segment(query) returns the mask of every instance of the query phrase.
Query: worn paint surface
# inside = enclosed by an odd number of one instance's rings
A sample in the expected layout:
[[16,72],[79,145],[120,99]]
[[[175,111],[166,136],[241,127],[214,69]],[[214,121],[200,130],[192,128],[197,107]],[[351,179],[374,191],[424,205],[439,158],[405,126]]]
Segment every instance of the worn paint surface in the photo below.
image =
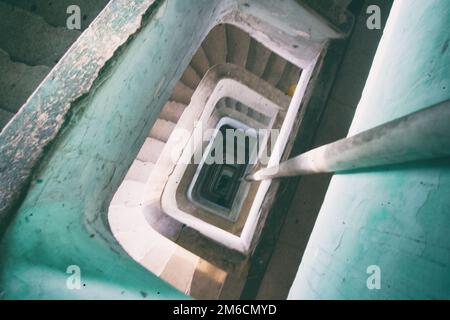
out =
[[126,42],[141,26],[142,18],[145,14],[150,15],[155,9],[160,1],[148,0],[136,0],[131,2],[123,0],[112,0],[105,10],[75,43],[32,96],[27,102],[9,125],[5,127],[0,136],[0,229],[4,226],[6,217],[16,203],[29,181],[29,177],[48,145],[57,135],[60,130],[69,119],[69,113],[73,111],[73,103],[91,90],[94,82],[118,48]]
[[[184,296],[133,261],[123,250],[112,236],[106,221],[106,211],[112,197],[172,89],[208,30],[215,21],[218,1],[202,0],[192,2],[173,0],[162,3],[149,21],[109,62],[102,75],[89,91],[89,84],[78,78],[76,69],[72,75],[74,83],[46,81],[39,94],[33,97],[37,102],[56,90],[64,95],[68,86],[78,86],[90,92],[70,107],[74,110],[64,130],[42,162],[30,189],[0,243],[0,297],[5,298],[84,298],[183,298]],[[81,290],[68,290],[66,286],[66,268],[71,265],[80,266],[83,286]],[[51,112],[43,114],[49,117],[49,137],[63,121]],[[31,143],[31,137],[17,137],[18,144]],[[37,110],[28,105],[30,112],[19,116],[31,117]],[[98,64],[86,61],[86,65],[96,69]],[[51,110],[53,101],[47,101],[45,105]],[[29,156],[35,157],[36,150],[31,148]],[[36,142],[38,148],[43,135]],[[109,10],[120,10],[118,6]]]
[[[450,235],[448,231],[450,223],[450,159],[442,159],[381,168],[349,174],[334,175],[289,296],[292,299],[361,299],[450,298]],[[443,0],[423,1],[396,1],[379,48],[351,129],[351,135],[446,100],[450,99],[450,51],[449,47],[450,37],[450,2]],[[370,265],[379,265],[381,272],[381,290],[369,290],[366,285],[369,275],[366,271]]]

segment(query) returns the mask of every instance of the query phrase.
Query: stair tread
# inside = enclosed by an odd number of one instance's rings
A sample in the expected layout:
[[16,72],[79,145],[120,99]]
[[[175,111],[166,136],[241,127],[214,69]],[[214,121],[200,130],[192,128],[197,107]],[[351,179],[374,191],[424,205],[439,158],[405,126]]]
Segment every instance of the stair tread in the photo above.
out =
[[237,100],[230,98],[226,98],[226,104],[227,108],[234,110],[236,110],[236,106],[237,106],[239,102]]
[[191,285],[195,270],[199,260],[199,257],[188,251],[180,247],[178,247],[165,266],[165,267],[161,274],[161,278],[168,282],[179,290],[187,294],[189,294],[190,287]]
[[159,116],[162,120],[163,119],[176,123],[177,123],[184,111],[187,105],[173,101],[168,101],[164,107],[163,108]]
[[153,169],[155,164],[151,162],[145,162],[136,159],[130,167],[124,180],[131,180],[144,183],[147,181]]
[[210,67],[210,63],[203,48],[200,46],[194,55],[190,63],[194,70],[203,78],[203,77],[209,69]]
[[221,63],[225,63],[227,58],[227,36],[225,26],[224,24],[219,24],[212,29],[207,36],[202,45],[204,49],[209,61],[211,66],[213,66]]
[[195,91],[182,83],[182,82],[178,81],[172,93],[170,100],[171,100],[188,105],[192,96],[194,92]]
[[227,25],[227,62],[243,67],[246,66],[250,43],[250,38],[249,34],[232,25]]
[[125,206],[127,207],[138,206],[142,204],[143,197],[145,190],[145,183],[140,182],[131,180],[124,180],[121,184],[118,189],[114,195],[112,200],[109,206]]
[[216,107],[218,109],[222,109],[227,107],[229,103],[228,102],[227,98],[223,98],[217,102]]
[[26,101],[49,72],[50,68],[46,66],[29,66],[25,64],[11,61],[9,55],[4,51],[0,49],[0,104],[10,112],[15,113]]
[[201,80],[201,78],[193,68],[193,67],[189,65],[186,69],[181,78],[181,82],[190,88],[194,90],[196,89]]
[[[242,113],[244,114],[248,114],[249,112],[249,110],[247,106],[246,105],[239,102],[237,102],[235,106],[236,110],[237,110]],[[250,111],[252,110],[251,108]]]
[[31,65],[44,65],[51,66],[55,65],[60,58],[81,33],[79,30],[70,30],[65,27],[54,27],[50,25],[41,17],[19,8],[0,2],[0,34],[0,42],[3,50],[9,53],[13,61],[19,61]]
[[292,63],[287,63],[283,72],[283,74],[278,83],[276,86],[277,88],[286,93],[288,93],[289,87],[297,84],[300,76],[301,70],[297,67],[291,64]]
[[152,138],[146,138],[146,139],[138,154],[136,159],[145,162],[149,162],[156,163],[165,145],[165,143],[159,140]]
[[152,128],[150,132],[149,137],[165,142],[169,139],[170,136],[176,125],[175,123],[159,118],[158,118]]
[[271,51],[257,41],[253,39],[251,41],[248,58],[247,59],[247,64],[246,66],[249,71],[260,77],[263,75],[265,69],[271,54]]
[[284,69],[286,65],[287,61],[275,54],[273,52],[270,57],[263,75],[262,78],[273,86],[276,86],[283,74]]

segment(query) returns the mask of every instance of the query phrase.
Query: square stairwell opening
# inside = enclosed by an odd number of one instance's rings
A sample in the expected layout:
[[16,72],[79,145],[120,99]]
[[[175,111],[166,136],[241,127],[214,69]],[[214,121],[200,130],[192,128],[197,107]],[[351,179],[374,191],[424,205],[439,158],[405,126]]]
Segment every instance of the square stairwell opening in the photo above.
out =
[[[201,162],[198,167],[187,192],[188,199],[193,203],[202,207],[210,213],[215,214],[233,222],[237,220],[248,189],[248,182],[242,179],[248,171],[250,164],[255,163],[258,141],[258,137],[255,131],[247,125],[230,117],[224,117],[219,121]],[[235,102],[234,100],[224,98],[223,100]]]
[[[246,268],[248,254],[256,229],[262,229],[263,223],[258,213],[266,192],[270,191],[270,184],[260,183],[250,184],[242,179],[249,170],[259,168],[262,164],[253,161],[260,151],[259,145],[261,140],[266,149],[273,142],[268,136],[248,135],[248,130],[269,128],[280,130],[287,115],[291,99],[302,75],[301,64],[296,59],[294,41],[274,42],[271,49],[260,41],[261,32],[250,32],[252,25],[239,26],[234,24],[222,23],[212,28],[192,58],[161,111],[111,204],[109,216],[112,231],[128,253],[148,269],[183,291],[193,290],[197,283],[195,278],[180,280],[181,274],[169,274],[164,270],[169,269],[171,259],[182,252],[184,263],[176,267],[182,270],[192,269],[191,262],[199,260],[210,263],[207,278],[218,285],[211,283],[210,290],[194,297],[217,297],[225,280],[223,274],[238,274]],[[180,179],[173,179],[175,189],[168,191],[169,179],[174,177],[175,168],[166,166],[172,161],[167,155],[171,152],[184,152],[176,137],[178,129],[188,129],[187,138],[195,128],[189,125],[203,117],[206,123],[219,134],[231,129],[239,138],[244,131],[244,161],[209,165],[203,161],[191,167],[180,175]],[[169,214],[163,196],[170,193],[172,198],[170,202],[177,214]],[[217,99],[211,104],[211,110],[205,112],[205,104],[217,87]],[[201,99],[193,99],[213,83],[214,88]],[[143,223],[148,223],[147,234],[140,233],[132,237],[134,230],[143,230]],[[206,147],[217,139],[217,133],[204,143]],[[260,200],[254,209],[253,200],[256,196]],[[205,152],[204,157],[215,157],[214,153]],[[141,252],[147,252],[143,261]],[[192,231],[198,232],[193,240]],[[126,212],[128,219],[122,218]],[[162,256],[157,252],[165,252]]]
[[[230,129],[239,135],[242,130],[281,127],[290,100],[301,74],[301,69],[272,50],[235,25],[225,23],[216,25],[205,38],[174,88],[166,104],[162,109],[146,140],[112,202],[112,207],[124,206],[132,208],[141,206],[148,202],[148,195],[154,192],[152,180],[161,182],[164,176],[161,166],[166,160],[163,155],[170,149],[175,149],[169,143],[183,119],[197,116],[189,109],[195,92],[206,83],[205,78],[208,73],[221,65],[229,65],[245,71],[244,79],[234,80],[253,83],[258,87],[260,82],[265,84],[259,89],[263,92],[269,92],[267,99],[277,98],[279,105],[280,112],[276,114],[264,112],[265,105],[244,103],[240,96],[250,94],[234,83],[234,96],[228,95],[219,98],[214,105],[213,120],[217,132]],[[250,159],[250,154],[246,152],[247,157],[242,164],[228,163],[221,165],[201,165],[191,167],[183,177],[180,189],[174,192],[175,202],[193,218],[198,219],[235,237],[241,237],[251,208],[251,200],[257,193],[259,183],[251,186],[241,178],[255,165]],[[145,213],[145,217],[155,231],[171,240],[181,239],[176,243],[215,264],[221,265],[218,260],[200,248],[194,249],[184,241],[182,234],[186,228],[177,229],[176,222],[162,222],[159,214]],[[258,153],[258,149],[254,145],[267,138],[255,135],[246,138],[247,151]],[[215,139],[211,139],[205,143],[212,144]],[[237,78],[241,77],[239,71]]]

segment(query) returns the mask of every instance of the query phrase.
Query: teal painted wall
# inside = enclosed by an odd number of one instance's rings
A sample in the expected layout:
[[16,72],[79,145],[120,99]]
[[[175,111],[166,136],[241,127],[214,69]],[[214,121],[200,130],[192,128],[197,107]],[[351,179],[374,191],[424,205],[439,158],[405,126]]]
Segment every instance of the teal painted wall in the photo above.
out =
[[[295,280],[289,294],[289,299],[389,299],[450,298],[450,158],[387,167],[334,176],[328,190]],[[350,130],[353,134],[450,98],[450,0],[409,0],[395,3],[375,59],[377,67],[373,66]],[[369,290],[366,285],[369,275],[366,271],[369,265],[378,265],[381,270],[381,290]]]
[[[130,42],[112,60],[102,76],[88,96],[78,102],[74,116],[45,159],[27,195],[0,243],[0,297],[4,299],[69,299],[74,298],[93,299],[137,299],[184,298],[186,297],[133,261],[123,250],[111,235],[107,221],[107,208],[114,192],[120,183],[167,99],[173,87],[216,18],[220,1],[202,0],[191,1],[171,0],[161,4],[158,11]],[[81,290],[68,290],[66,286],[68,265],[80,266],[83,286]]]

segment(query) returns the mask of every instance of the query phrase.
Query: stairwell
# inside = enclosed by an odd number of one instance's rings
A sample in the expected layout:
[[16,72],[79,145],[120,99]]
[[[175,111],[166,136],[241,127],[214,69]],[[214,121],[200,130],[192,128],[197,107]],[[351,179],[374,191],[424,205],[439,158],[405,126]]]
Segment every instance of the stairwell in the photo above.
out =
[[[220,24],[212,29],[192,59],[189,65],[176,85],[168,101],[161,112],[125,179],[123,184],[131,184],[133,189],[144,190],[143,185],[150,175],[158,157],[184,110],[189,103],[194,92],[206,72],[215,65],[223,63],[231,63],[244,68],[283,92],[287,95],[297,83],[300,76],[301,70],[255,40],[247,33],[232,25],[226,24]],[[239,104],[229,107],[240,108]]]
[[[12,118],[68,49],[101,10],[109,2],[106,0],[95,1],[77,0],[73,1],[15,0],[1,0],[0,6],[0,131]],[[67,15],[66,10],[69,5],[78,5],[81,10],[81,30],[69,30],[66,26]]]
[[[177,123],[191,100],[191,97],[208,70],[219,64],[230,63],[246,69],[287,96],[292,95],[301,73],[301,69],[278,55],[254,39],[249,34],[230,24],[218,24],[209,33],[194,55],[190,63],[175,86],[169,99],[164,106],[133,163],[111,202],[109,217],[115,221],[142,214],[134,211],[139,211],[149,178],[163,150]],[[196,298],[208,299],[227,298],[239,298],[246,277],[245,269],[238,274],[230,274],[203,258],[189,251],[153,230],[153,235],[146,234],[145,238],[152,240],[152,249],[144,254],[140,251],[138,242],[129,237],[139,238],[136,232],[134,236],[125,233],[113,223],[112,228],[119,241],[132,257],[154,273],[180,290]],[[258,117],[253,109],[248,109],[241,103],[225,98],[222,102],[229,111],[237,110],[246,114],[253,119]]]

